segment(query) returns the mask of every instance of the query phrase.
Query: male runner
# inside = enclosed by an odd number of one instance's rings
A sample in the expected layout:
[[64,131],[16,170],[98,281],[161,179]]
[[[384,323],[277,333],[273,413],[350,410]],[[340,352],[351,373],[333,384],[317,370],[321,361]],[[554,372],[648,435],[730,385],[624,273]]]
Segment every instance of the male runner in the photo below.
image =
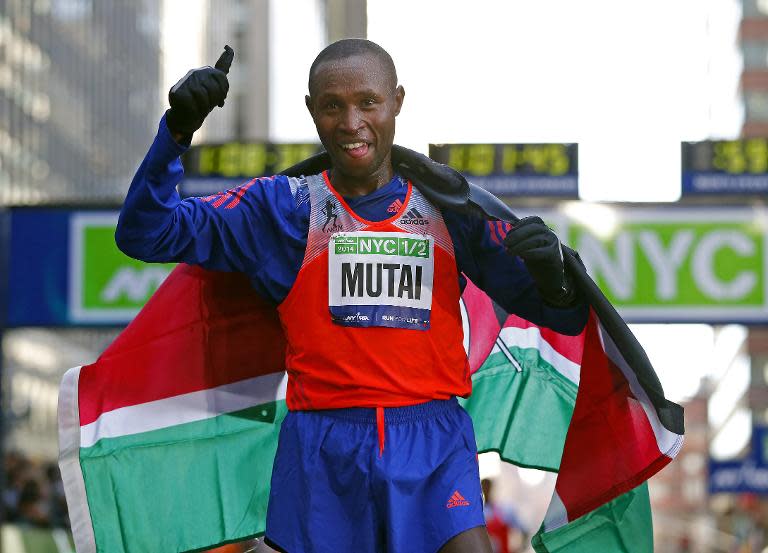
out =
[[580,333],[587,314],[565,278],[560,241],[538,218],[527,218],[511,229],[432,205],[418,189],[395,172],[391,157],[396,121],[405,96],[390,56],[378,45],[358,38],[331,43],[311,65],[306,105],[330,159],[330,169],[315,175],[261,177],[221,195],[181,200],[175,189],[184,174],[179,157],[214,106],[223,106],[228,87],[226,76],[234,54],[228,46],[216,65],[189,72],[169,93],[170,108],[160,123],[158,133],[127,194],[116,233],[117,246],[128,255],[147,261],[194,263],[209,269],[245,272],[259,294],[275,302],[287,338],[288,414],[282,425],[273,473],[265,539],[275,548],[290,553],[341,552],[490,553],[485,526],[472,422],[454,398],[471,394],[471,382],[463,342],[459,300],[466,274],[506,310],[564,333]]

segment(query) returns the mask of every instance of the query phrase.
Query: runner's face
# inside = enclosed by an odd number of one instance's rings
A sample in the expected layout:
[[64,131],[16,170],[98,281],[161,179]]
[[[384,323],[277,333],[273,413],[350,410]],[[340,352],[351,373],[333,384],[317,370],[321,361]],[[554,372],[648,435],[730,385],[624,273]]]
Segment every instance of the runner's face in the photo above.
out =
[[332,159],[334,176],[366,184],[374,180],[381,186],[391,179],[392,173],[390,154],[395,132],[395,118],[399,114],[404,96],[403,88],[396,85],[375,56],[360,55],[344,59],[325,62],[317,68],[306,103],[317,129],[320,140]]

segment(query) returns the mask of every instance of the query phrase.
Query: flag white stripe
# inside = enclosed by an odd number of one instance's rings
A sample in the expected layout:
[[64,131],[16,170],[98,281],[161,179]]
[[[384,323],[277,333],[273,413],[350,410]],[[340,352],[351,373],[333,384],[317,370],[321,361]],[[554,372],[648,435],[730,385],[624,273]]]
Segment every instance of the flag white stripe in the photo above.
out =
[[654,433],[659,451],[670,458],[674,458],[681,449],[683,442],[683,436],[667,429],[661,424],[657,413],[644,389],[640,384],[635,373],[629,366],[613,341],[600,323],[598,323],[599,335],[602,347],[607,357],[620,369],[627,380],[633,394],[641,404]]
[[549,344],[542,336],[539,328],[535,327],[524,328],[510,327],[506,327],[501,330],[499,336],[507,347],[534,348],[538,350],[541,358],[554,367],[563,376],[578,386],[580,377],[580,366],[562,355]]
[[552,498],[547,510],[543,523],[543,531],[548,532],[564,526],[569,522],[568,519],[567,511],[563,502],[555,490],[554,489]]
[[90,510],[88,505],[84,480],[80,464],[80,432],[78,398],[78,390],[80,367],[69,369],[64,375],[60,387],[58,409],[59,441],[59,465],[65,492],[74,543],[78,553],[96,553],[96,545]]
[[278,372],[216,387],[117,409],[104,413],[95,421],[80,428],[80,447],[91,447],[103,438],[112,438],[135,434],[213,418],[223,414],[245,409],[285,398],[287,376],[285,372]]

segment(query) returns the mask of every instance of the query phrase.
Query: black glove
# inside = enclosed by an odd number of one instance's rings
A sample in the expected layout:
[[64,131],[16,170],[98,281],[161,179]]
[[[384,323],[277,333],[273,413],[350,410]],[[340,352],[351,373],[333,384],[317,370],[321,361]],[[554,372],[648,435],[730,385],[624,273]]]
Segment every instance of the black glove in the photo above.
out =
[[507,234],[504,240],[504,245],[508,253],[522,258],[535,283],[540,294],[546,302],[558,307],[564,307],[573,303],[575,299],[575,291],[564,269],[562,248],[559,240],[553,231],[537,215],[520,219]]
[[215,106],[223,107],[229,88],[229,84],[226,76],[228,72],[234,57],[234,50],[227,45],[214,67],[207,66],[191,70],[169,90],[170,109],[166,111],[166,122],[170,132],[186,135],[191,135],[201,127],[205,118]]

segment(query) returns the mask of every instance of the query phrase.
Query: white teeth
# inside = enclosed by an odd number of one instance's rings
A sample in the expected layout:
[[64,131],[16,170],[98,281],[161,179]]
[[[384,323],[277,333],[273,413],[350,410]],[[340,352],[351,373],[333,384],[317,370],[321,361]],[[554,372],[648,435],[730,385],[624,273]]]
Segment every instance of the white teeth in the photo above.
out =
[[365,143],[361,142],[357,142],[359,143],[345,144],[341,144],[342,148],[349,150],[361,147],[365,145]]

